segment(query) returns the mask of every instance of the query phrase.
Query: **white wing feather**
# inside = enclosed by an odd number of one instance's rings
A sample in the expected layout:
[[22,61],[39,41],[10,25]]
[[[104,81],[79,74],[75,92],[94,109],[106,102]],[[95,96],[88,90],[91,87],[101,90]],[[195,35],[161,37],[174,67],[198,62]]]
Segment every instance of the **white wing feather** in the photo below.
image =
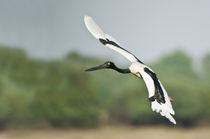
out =
[[[152,102],[152,110],[157,112],[169,119],[172,123],[176,124],[176,123],[175,119],[171,116],[171,114],[174,115],[175,113],[169,100],[168,95],[166,91],[160,81],[159,82],[160,84],[164,93],[165,98],[166,102],[161,104],[156,101]],[[97,39],[109,40],[114,42],[119,45],[119,43],[113,38],[107,34],[104,33],[101,29],[90,16],[86,15],[85,14],[84,21],[86,26],[89,32]],[[130,61],[133,63],[133,62],[137,62],[138,60],[135,56],[123,48],[121,48],[111,44],[106,44],[106,46],[118,52],[124,56]],[[147,87],[149,93],[149,97],[151,97],[153,96],[155,91],[154,84],[153,80],[152,79],[149,75],[144,72],[140,72],[144,80]]]
[[90,33],[97,39],[101,38],[102,39],[106,39],[106,35],[101,29],[90,16],[86,15],[84,17],[84,21],[87,28]]
[[154,82],[150,76],[146,73],[144,72],[139,72],[141,73],[141,77],[142,76],[148,90],[149,96],[150,97],[154,96],[155,92]]
[[[96,39],[100,39],[107,40],[107,39],[114,42],[119,45],[119,44],[114,38],[109,35],[104,33],[102,30],[95,22],[90,16],[86,15],[85,14],[84,21],[86,26],[88,30]],[[123,49],[114,45],[110,44],[107,44],[105,45],[112,49],[116,51],[126,57],[130,62],[134,62],[138,61],[135,56],[123,48]]]
[[[160,84],[164,93],[165,99],[166,102],[164,103],[160,103],[162,104],[158,103],[155,99],[155,101],[151,103],[152,110],[158,112],[156,113],[160,113],[163,117],[164,116],[169,119],[169,122],[170,120],[173,124],[177,124],[176,123],[175,119],[171,116],[171,114],[174,115],[175,113],[173,109],[167,93],[163,86],[162,85],[160,81],[159,82]],[[155,96],[154,95],[155,90],[154,86],[154,83],[152,79],[149,75],[144,72],[141,72],[141,74],[143,78],[143,80],[144,80],[149,93],[149,97]]]

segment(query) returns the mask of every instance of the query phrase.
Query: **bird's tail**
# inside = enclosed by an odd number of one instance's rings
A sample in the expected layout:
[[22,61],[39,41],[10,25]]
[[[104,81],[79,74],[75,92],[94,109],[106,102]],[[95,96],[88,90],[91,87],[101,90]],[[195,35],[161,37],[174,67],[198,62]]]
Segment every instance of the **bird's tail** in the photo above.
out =
[[160,81],[159,82],[161,86],[162,87],[166,102],[164,103],[158,103],[156,100],[152,102],[152,110],[158,112],[156,113],[160,113],[163,117],[164,116],[170,120],[168,121],[170,121],[174,124],[176,124],[176,122],[174,118],[171,116],[176,114],[175,113],[173,109],[168,95],[165,89]]
[[163,117],[164,116],[169,119],[169,122],[170,120],[173,124],[177,124],[176,123],[175,119],[171,116],[171,114],[174,115],[173,111],[172,113],[170,112],[174,110],[170,110],[172,109],[168,107],[167,104],[161,104],[156,101],[156,100],[152,102],[152,110],[158,112],[156,113],[160,113]]

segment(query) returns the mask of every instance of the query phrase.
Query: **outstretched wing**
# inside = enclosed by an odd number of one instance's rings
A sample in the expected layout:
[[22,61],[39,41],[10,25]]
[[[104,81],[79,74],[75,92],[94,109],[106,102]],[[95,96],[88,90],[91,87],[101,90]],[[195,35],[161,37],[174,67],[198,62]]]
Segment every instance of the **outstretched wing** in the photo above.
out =
[[137,57],[128,51],[121,47],[120,46],[118,42],[113,38],[107,34],[104,33],[101,29],[90,16],[86,15],[85,14],[84,21],[86,26],[89,32],[97,39],[99,39],[100,42],[106,46],[107,46],[112,49],[116,51],[124,56],[131,62],[137,62],[137,61],[141,63],[142,63]]
[[145,83],[148,90],[149,96],[149,100],[150,100],[152,104],[151,106],[153,111],[155,111],[163,116],[164,116],[170,120],[173,124],[177,124],[176,123],[175,119],[171,116],[171,114],[174,115],[175,113],[173,109],[167,93],[163,86],[156,76],[150,69],[146,67],[142,73],[141,71],[141,75]]

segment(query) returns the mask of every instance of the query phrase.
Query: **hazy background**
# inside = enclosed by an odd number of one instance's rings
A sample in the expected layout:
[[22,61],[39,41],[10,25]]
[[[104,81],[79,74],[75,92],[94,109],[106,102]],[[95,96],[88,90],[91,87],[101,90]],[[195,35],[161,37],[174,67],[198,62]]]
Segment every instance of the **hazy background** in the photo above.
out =
[[[210,122],[210,38],[210,1],[179,0],[173,1],[162,0],[110,1],[88,0],[84,1],[78,0],[0,0],[0,138],[16,139],[51,138],[93,139],[104,138],[116,139],[139,138],[187,138],[209,138]],[[153,69],[165,87],[169,95],[175,100],[173,107],[176,113],[174,117],[178,123],[175,127],[167,119],[151,110],[151,104],[148,100],[148,93],[144,81],[128,74],[124,75],[110,70],[102,70],[95,72],[84,72],[84,69],[101,64],[108,60],[112,60],[120,67],[126,67],[129,63],[124,57],[99,43],[86,29],[83,21],[84,13],[92,16],[105,32],[111,35],[121,43],[123,47],[135,54],[138,58]]]
[[172,1],[162,0],[158,1],[154,0],[137,0],[125,1],[117,0],[113,1],[109,0],[104,1],[102,0],[88,0],[84,1],[80,0],[11,0],[0,0],[0,43],[11,45],[11,46],[24,48],[33,57],[50,59],[53,58],[60,58],[70,51],[76,50],[87,55],[95,55],[101,57],[111,57],[115,59],[119,59],[119,55],[112,51],[103,47],[89,34],[84,25],[83,18],[84,14],[88,14],[94,18],[98,24],[102,27],[104,31],[108,33],[118,40],[124,47],[131,51],[144,61],[153,61],[163,54],[178,48],[184,50],[191,55],[194,59],[202,57],[206,52],[210,51],[210,25],[210,2],[207,0],[176,0]]

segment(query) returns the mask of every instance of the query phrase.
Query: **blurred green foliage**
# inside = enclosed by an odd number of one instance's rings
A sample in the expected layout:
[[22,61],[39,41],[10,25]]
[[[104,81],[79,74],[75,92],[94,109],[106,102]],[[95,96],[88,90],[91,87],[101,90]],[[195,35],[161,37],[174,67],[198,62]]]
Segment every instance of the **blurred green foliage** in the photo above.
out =
[[[143,81],[129,74],[123,75],[111,70],[103,70],[95,72],[84,72],[84,69],[101,64],[106,61],[98,59],[83,56],[75,52],[69,53],[66,57],[61,60],[39,60],[28,57],[26,53],[22,50],[1,45],[0,50],[0,127],[4,127],[8,125],[22,125],[33,126],[46,124],[57,127],[90,127],[99,125],[105,123],[122,123],[136,125],[148,124],[169,123],[167,119],[152,111],[150,107],[147,90]],[[177,51],[163,57],[158,61],[150,65],[164,85],[168,93],[175,101],[173,104],[176,114],[174,117],[179,125],[191,125],[201,123],[208,123],[210,120],[210,85],[210,54],[206,55],[203,60],[203,69],[198,69],[202,72],[198,74],[193,68],[193,63],[190,57],[181,51]]]

